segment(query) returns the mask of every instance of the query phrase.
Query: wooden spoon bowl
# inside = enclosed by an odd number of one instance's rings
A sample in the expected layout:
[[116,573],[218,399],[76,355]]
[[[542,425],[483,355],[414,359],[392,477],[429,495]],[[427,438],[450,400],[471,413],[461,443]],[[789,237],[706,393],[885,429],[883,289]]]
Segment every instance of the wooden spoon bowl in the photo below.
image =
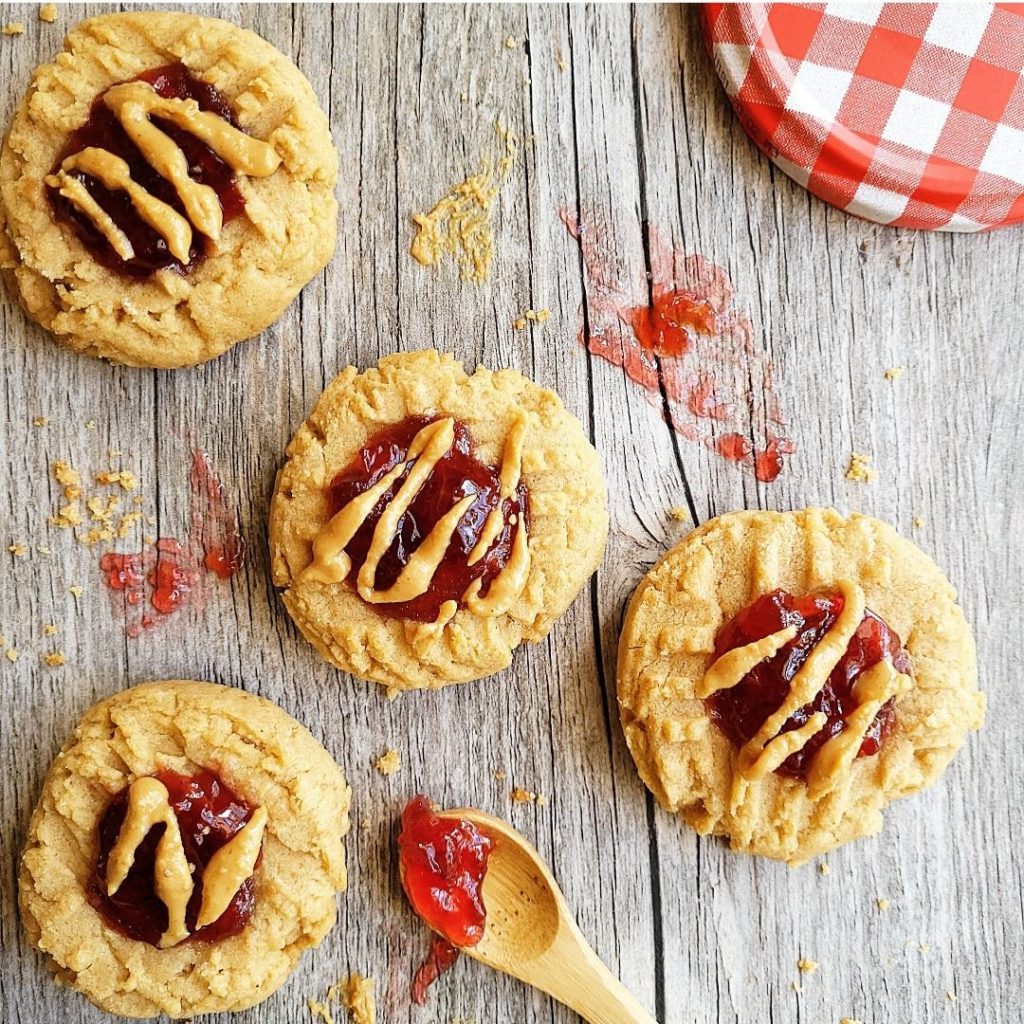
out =
[[537,850],[518,832],[502,820],[471,807],[438,813],[442,816],[469,821],[494,841],[481,891],[487,912],[484,934],[477,945],[463,949],[469,956],[540,989],[574,1010],[592,1024],[658,1024],[598,958],[578,928],[553,877]]

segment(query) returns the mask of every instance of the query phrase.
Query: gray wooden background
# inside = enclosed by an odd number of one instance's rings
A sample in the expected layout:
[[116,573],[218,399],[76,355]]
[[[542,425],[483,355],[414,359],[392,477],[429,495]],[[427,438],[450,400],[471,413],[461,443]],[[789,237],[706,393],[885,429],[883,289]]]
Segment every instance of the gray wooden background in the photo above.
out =
[[[569,1022],[573,1016],[516,983],[465,960],[439,984],[427,1009],[410,1006],[407,984],[429,941],[399,892],[392,839],[399,808],[416,789],[447,805],[473,804],[510,818],[547,856],[595,949],[665,1024],[863,1021],[867,1024],[1016,1021],[1024,1004],[1020,692],[1024,447],[1020,229],[973,237],[889,231],[847,217],[815,200],[762,159],[737,125],[702,46],[696,11],[683,8],[223,5],[200,7],[256,30],[297,61],[329,111],[341,160],[339,245],[333,262],[271,330],[205,367],[172,373],[117,369],[58,350],[5,293],[0,310],[3,343],[0,631],[22,652],[16,664],[0,657],[0,947],[0,1016],[6,1022],[101,1021],[81,997],[55,987],[22,935],[15,904],[18,850],[47,765],[80,715],[94,701],[139,680],[185,676],[239,685],[275,700],[309,726],[341,762],[354,789],[355,827],[347,842],[351,881],[334,931],[275,997],[235,1019],[247,1023],[310,1021],[305,1001],[352,968],[376,978],[383,1021]],[[643,571],[686,530],[666,510],[689,502],[696,520],[743,507],[787,508],[823,503],[882,516],[919,542],[953,578],[976,630],[990,717],[935,789],[892,808],[883,834],[830,855],[828,875],[731,854],[719,841],[701,840],[654,805],[637,778],[617,725],[613,662],[624,602]],[[268,499],[284,447],[327,381],[345,365],[435,344],[473,363],[514,367],[557,391],[584,423],[604,459],[613,525],[605,564],[545,644],[519,652],[511,670],[482,683],[387,701],[381,691],[327,668],[294,630],[270,586],[265,540]],[[771,486],[674,435],[619,370],[590,356],[575,340],[588,297],[578,249],[556,215],[563,205],[599,221],[621,277],[643,283],[648,226],[726,266],[776,370],[777,390],[801,448]],[[104,468],[109,447],[138,475],[164,535],[187,532],[189,432],[222,470],[252,553],[245,572],[161,629],[129,641],[101,585],[94,555],[45,523],[58,495],[47,465],[61,457],[84,469]],[[410,212],[427,208],[493,148],[496,117],[524,138],[534,136],[499,199],[493,279],[485,286],[463,285],[449,268],[427,273],[409,258]],[[56,26],[39,23],[35,7],[0,4],[0,22],[25,21],[25,35],[0,38],[0,110],[6,123],[36,63],[53,58],[70,23],[109,5],[64,7]],[[871,453],[879,479],[866,485],[844,479],[851,449]],[[402,753],[402,771],[385,779],[370,764],[389,745]],[[516,333],[510,322],[528,307],[552,309],[549,322]],[[547,806],[510,804],[512,783],[545,794]],[[52,555],[9,556],[7,543],[49,546]],[[68,665],[48,669],[41,655],[61,647]],[[801,956],[820,962],[815,974],[799,975]],[[907,369],[895,383],[882,376],[894,364]]]

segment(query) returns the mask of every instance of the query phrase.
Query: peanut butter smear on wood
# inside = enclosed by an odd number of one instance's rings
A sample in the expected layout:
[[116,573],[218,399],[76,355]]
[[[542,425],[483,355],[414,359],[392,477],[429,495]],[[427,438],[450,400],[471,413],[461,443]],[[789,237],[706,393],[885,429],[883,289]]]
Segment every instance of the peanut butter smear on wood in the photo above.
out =
[[436,267],[446,255],[452,257],[458,266],[463,280],[481,283],[489,279],[494,246],[491,218],[494,202],[515,161],[517,150],[517,137],[498,122],[496,130],[504,145],[504,155],[496,160],[488,155],[479,172],[469,176],[449,190],[428,213],[413,213],[412,218],[416,229],[410,250],[412,257],[423,266]]

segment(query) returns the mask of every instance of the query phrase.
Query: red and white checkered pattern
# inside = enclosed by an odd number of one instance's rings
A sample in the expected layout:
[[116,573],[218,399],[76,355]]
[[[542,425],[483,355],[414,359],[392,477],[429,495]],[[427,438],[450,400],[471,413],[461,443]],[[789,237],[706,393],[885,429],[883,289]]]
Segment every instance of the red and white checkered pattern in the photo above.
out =
[[719,75],[748,134],[779,167],[818,197],[848,212],[880,223],[923,229],[978,231],[1024,221],[1024,4],[835,3],[806,5],[770,3],[766,4],[711,4],[703,8],[704,29]]

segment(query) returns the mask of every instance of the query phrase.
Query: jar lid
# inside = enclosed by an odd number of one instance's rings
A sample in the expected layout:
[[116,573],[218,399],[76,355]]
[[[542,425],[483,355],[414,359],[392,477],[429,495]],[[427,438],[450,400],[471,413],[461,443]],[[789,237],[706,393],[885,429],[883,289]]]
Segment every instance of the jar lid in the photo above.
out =
[[933,230],[976,231],[1019,223],[1024,213],[1024,4],[837,3],[802,5],[784,3],[712,4],[702,7],[703,30],[719,76],[748,135],[777,166],[819,198],[852,214],[887,225]]

